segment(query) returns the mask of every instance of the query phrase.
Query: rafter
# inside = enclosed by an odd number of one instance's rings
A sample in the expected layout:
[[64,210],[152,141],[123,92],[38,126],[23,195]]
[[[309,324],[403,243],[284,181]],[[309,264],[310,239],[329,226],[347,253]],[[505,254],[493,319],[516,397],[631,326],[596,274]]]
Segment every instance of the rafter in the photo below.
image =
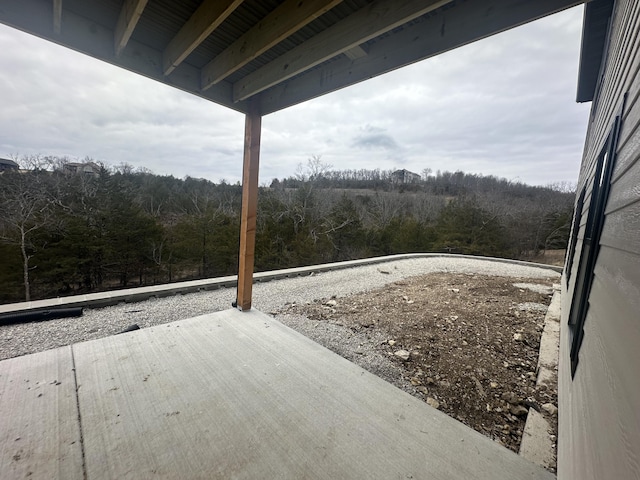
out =
[[[156,80],[240,112],[246,113],[249,101],[254,99],[259,103],[261,115],[265,115],[345,87],[541,17],[584,2],[586,0],[496,0],[456,2],[405,24],[358,46],[354,45],[333,58],[299,74],[292,78],[278,77],[281,82],[238,102],[238,83],[234,86],[226,79],[206,89],[202,90],[202,69],[183,60],[170,76],[163,75],[163,47],[159,49],[149,39],[147,30],[140,38],[130,35],[119,57],[115,57],[114,38],[125,39],[125,35],[115,33],[115,22],[108,26],[104,21],[104,0],[84,0],[88,6],[80,13],[71,8],[61,9],[63,0],[0,0],[0,22]],[[154,3],[154,9],[165,12],[165,18],[175,32],[179,32],[185,23],[177,22],[170,10],[169,2]],[[126,5],[122,12],[131,12],[130,7],[139,4],[130,0],[119,0],[119,6]],[[332,22],[333,15],[327,15],[329,28],[345,20],[337,11],[335,17],[344,19]],[[134,25],[132,13],[122,15],[131,32]],[[233,31],[237,32],[236,39],[249,32],[234,23]],[[397,0],[396,11],[416,0]],[[62,30],[61,34],[54,34],[53,18],[57,18]],[[221,35],[217,40],[229,42],[226,35]],[[191,5],[205,1],[183,0]],[[304,42],[313,46],[312,36]],[[259,24],[266,27],[266,15]],[[287,13],[294,15],[295,5]],[[91,4],[97,8],[93,17]],[[372,0],[370,5],[384,0]],[[394,12],[382,12],[384,17]],[[304,4],[308,0],[297,0]]]
[[280,84],[260,94],[261,102],[261,112],[265,115],[312,98],[355,84],[373,77],[467,44],[579,4],[581,0],[537,0],[533,2],[513,2],[513,0],[493,0],[489,8],[484,2],[464,2],[442,13],[406,27],[393,35],[382,38],[371,44],[367,56],[354,61],[346,57],[339,58],[320,69],[312,70]]
[[199,45],[244,1],[242,0],[205,0],[198,8],[167,46],[163,53],[163,71],[164,75],[168,75]]
[[202,69],[201,88],[205,90],[230,75],[267,50],[329,10],[343,0],[287,0],[220,54]]
[[53,0],[53,30],[55,34],[61,34],[62,7],[62,0]]
[[354,60],[361,58],[367,55],[368,51],[368,47],[364,45],[358,45],[344,51],[344,53],[349,59]]
[[261,68],[240,80],[234,86],[234,101],[247,98],[266,89],[303,72],[325,61],[351,49],[406,22],[414,19],[447,3],[452,0],[412,0],[400,3],[395,0],[379,0],[361,9]]
[[125,0],[118,19],[114,35],[114,47],[116,57],[119,57],[126,46],[146,6],[148,0]]

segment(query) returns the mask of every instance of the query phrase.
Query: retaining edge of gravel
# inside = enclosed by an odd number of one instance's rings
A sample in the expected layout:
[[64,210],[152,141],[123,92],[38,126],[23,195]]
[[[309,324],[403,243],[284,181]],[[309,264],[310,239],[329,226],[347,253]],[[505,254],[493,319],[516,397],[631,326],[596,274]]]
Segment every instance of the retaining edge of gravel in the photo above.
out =
[[[543,331],[540,342],[537,371],[537,385],[557,382],[557,371],[559,359],[559,338],[561,311],[561,291],[559,285],[554,285],[554,293],[546,314]],[[545,468],[556,464],[556,457],[554,446],[556,442],[551,436],[549,431],[551,427],[543,415],[531,407],[527,416],[520,447],[519,455]]]
[[[118,304],[123,302],[132,303],[146,300],[154,297],[159,298],[168,296],[237,286],[237,275],[214,278],[117,290],[27,302],[0,305],[0,321],[3,314],[15,314],[48,310],[59,308],[85,307],[90,308],[99,308]],[[376,264],[399,260],[417,258],[466,258],[534,267],[551,270],[562,274],[563,267],[516,260],[491,257],[438,253],[413,253],[411,254],[399,254],[348,261],[323,264],[254,273],[254,282],[262,282],[348,268],[356,266]]]

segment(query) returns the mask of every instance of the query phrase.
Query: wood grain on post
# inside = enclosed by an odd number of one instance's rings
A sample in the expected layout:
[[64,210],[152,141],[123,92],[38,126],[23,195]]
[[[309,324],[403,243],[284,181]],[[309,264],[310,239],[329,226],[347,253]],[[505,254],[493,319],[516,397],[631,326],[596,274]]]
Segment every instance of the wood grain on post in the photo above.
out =
[[238,308],[243,311],[251,309],[256,227],[256,220],[258,189],[259,155],[260,151],[261,117],[257,104],[253,102],[245,118],[245,135],[243,173],[242,202],[239,256],[239,263],[237,301]]

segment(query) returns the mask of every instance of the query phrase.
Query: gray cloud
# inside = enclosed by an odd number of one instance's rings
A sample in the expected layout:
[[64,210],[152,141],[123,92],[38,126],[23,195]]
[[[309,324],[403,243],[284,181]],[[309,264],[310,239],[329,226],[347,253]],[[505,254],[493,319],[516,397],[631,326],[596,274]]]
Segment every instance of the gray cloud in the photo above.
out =
[[399,146],[391,135],[385,133],[385,129],[368,125],[363,128],[363,133],[355,136],[351,142],[351,146],[357,148],[368,150],[374,149],[391,150],[398,150]]
[[[274,114],[263,118],[261,182],[293,174],[297,165],[314,154],[338,168],[392,168],[400,165],[418,173],[424,168],[464,171],[515,178],[534,184],[577,179],[590,105],[575,104],[582,7],[578,7]],[[127,162],[159,173],[236,181],[242,177],[243,115],[0,25],[0,61],[3,67],[0,77],[0,156],[36,153],[77,157],[89,156],[112,164]]]

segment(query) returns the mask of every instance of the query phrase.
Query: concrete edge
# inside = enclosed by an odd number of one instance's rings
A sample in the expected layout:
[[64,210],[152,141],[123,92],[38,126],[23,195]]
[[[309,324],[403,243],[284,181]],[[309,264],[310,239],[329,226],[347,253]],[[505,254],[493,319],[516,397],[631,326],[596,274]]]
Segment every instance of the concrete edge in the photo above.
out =
[[[98,308],[124,303],[132,303],[146,300],[154,297],[158,298],[168,296],[222,288],[235,287],[237,283],[237,275],[213,278],[117,290],[81,295],[9,304],[0,305],[0,315],[47,310],[62,307],[69,308],[73,307]],[[406,259],[427,258],[457,258],[472,259],[513,264],[544,269],[559,273],[563,272],[563,267],[502,258],[441,253],[413,253],[391,255],[364,259],[315,265],[255,273],[254,282],[262,282],[343,269],[366,265],[370,265]]]
[[537,375],[536,385],[540,386],[547,383],[557,381],[557,376],[559,360],[559,345],[561,313],[561,296],[560,285],[555,284],[554,287],[554,293],[546,314],[540,343],[540,347],[536,371]]
[[[554,293],[546,314],[540,345],[537,368],[537,376],[536,385],[540,386],[557,380],[557,372],[559,357],[559,339],[561,308],[561,290],[560,285],[554,285]],[[528,413],[522,437],[519,454],[530,461],[543,467],[548,468],[556,464],[556,454],[554,446],[556,442],[549,433],[551,426],[546,418],[539,412],[531,408]],[[548,411],[550,415],[554,413]]]

